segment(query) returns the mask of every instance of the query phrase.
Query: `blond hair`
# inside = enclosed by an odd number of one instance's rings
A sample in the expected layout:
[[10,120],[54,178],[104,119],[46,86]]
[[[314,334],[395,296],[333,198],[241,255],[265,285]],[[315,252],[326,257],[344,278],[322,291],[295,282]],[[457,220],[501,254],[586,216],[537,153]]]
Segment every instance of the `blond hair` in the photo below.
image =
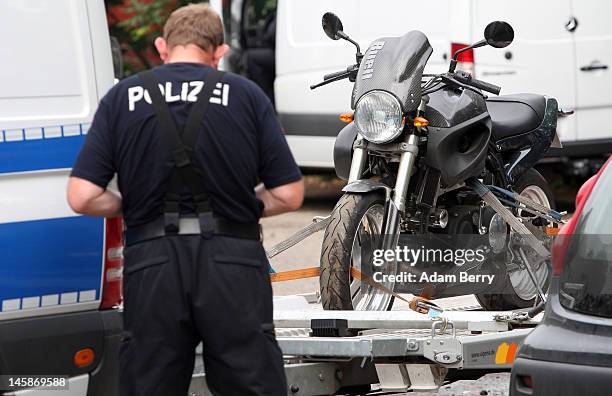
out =
[[207,51],[215,48],[224,43],[224,34],[222,22],[220,16],[207,4],[189,4],[189,5],[179,8],[172,12],[165,24],[163,30],[163,36],[167,43],[168,49],[177,46],[185,46],[189,44],[193,44]]

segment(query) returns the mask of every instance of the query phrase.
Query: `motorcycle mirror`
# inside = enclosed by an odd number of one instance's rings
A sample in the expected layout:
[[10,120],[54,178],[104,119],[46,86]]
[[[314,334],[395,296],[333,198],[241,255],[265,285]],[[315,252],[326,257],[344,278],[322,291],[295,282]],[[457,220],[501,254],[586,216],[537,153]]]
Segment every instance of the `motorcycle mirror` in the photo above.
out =
[[343,33],[343,26],[341,21],[338,16],[331,12],[326,12],[322,18],[322,26],[325,33],[330,39],[335,40],[339,40],[343,36],[338,32]]
[[511,25],[506,22],[502,21],[494,21],[487,25],[484,31],[484,36],[487,44],[493,47],[498,48],[503,48],[509,45],[513,41],[514,37],[514,31]]

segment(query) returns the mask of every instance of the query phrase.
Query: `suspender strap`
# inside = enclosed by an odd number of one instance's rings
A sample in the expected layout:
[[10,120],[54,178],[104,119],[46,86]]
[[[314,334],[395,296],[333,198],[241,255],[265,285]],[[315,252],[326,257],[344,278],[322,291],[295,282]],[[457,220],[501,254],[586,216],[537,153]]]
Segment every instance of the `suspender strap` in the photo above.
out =
[[139,74],[149,94],[159,122],[164,143],[170,148],[175,167],[169,181],[165,201],[164,217],[166,234],[175,234],[179,232],[179,221],[181,194],[185,183],[191,192],[196,211],[200,221],[200,229],[203,237],[210,238],[214,231],[213,217],[209,194],[205,190],[202,176],[192,162],[192,154],[203,119],[207,111],[213,91],[225,73],[215,70],[206,75],[203,87],[189,114],[186,126],[181,136],[168,106],[161,94],[159,84],[152,70],[150,70]]

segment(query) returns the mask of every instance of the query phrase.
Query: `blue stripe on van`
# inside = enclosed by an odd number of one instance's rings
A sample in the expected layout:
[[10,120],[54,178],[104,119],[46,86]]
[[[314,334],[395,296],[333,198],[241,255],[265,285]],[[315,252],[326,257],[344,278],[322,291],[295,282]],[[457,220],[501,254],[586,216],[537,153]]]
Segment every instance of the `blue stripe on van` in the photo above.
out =
[[80,135],[75,136],[69,136],[34,140],[6,141],[0,143],[0,173],[20,172],[64,168],[71,168],[74,164],[77,155],[86,136]]
[[[3,301],[28,297],[40,297],[65,293],[88,291],[87,293],[77,293],[77,301],[84,301],[81,295],[87,295],[87,299],[99,299],[102,273],[104,225],[102,218],[75,217],[7,223],[0,224],[0,312],[2,309]],[[34,304],[38,299],[34,298]]]
[[59,125],[0,130],[0,173],[20,172],[64,168],[72,167],[84,138],[92,124],[85,123]]

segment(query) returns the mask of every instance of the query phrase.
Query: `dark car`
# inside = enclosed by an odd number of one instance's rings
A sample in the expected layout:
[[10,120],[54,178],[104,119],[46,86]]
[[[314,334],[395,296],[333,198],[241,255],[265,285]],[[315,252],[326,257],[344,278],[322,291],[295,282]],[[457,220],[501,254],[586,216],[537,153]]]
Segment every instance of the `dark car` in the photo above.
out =
[[612,172],[611,157],[599,172],[582,186],[576,199],[576,211],[570,222],[563,227],[553,246],[553,277],[543,322],[528,336],[518,353],[512,371],[510,395],[590,395],[612,395]]

